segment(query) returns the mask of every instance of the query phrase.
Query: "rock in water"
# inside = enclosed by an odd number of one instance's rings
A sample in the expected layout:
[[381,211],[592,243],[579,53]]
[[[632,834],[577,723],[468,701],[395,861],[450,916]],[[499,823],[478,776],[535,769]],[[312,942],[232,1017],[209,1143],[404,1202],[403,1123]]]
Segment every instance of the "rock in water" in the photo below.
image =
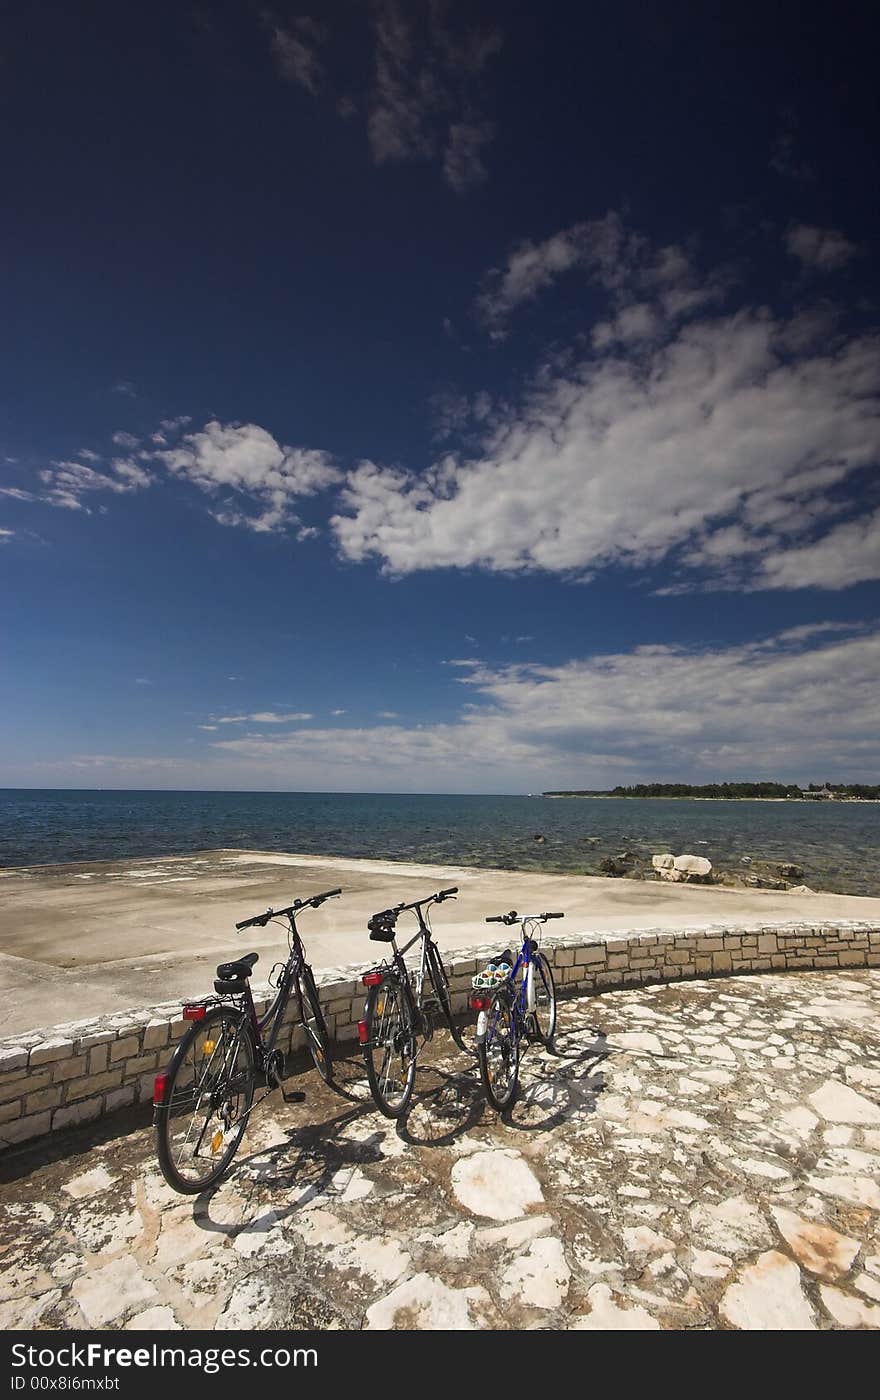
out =
[[533,840],[537,843],[542,844],[546,844],[546,838],[543,834],[537,833],[533,835]]
[[655,870],[662,872],[673,868],[675,858],[672,853],[665,853],[663,854],[656,854],[652,856],[652,865]]
[[705,877],[712,872],[712,864],[707,858],[688,854],[684,854],[674,858],[673,864],[675,869],[689,876]]

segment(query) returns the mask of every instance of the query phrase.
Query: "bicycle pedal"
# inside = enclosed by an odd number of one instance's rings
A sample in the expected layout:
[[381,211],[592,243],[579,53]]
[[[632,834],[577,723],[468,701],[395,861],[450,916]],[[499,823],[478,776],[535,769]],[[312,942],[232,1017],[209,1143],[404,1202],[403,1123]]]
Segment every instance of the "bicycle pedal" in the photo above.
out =
[[286,1091],[281,1087],[282,1097],[286,1103],[299,1103],[304,1102],[307,1096],[303,1091]]

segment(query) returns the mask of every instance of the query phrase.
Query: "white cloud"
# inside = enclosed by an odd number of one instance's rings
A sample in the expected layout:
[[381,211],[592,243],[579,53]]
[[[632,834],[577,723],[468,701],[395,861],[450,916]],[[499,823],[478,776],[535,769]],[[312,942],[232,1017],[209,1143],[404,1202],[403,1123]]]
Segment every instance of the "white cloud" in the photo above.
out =
[[594,343],[600,348],[618,340],[626,343],[655,337],[668,323],[691,314],[707,303],[721,299],[728,278],[718,272],[709,278],[699,276],[686,249],[675,244],[654,250],[645,238],[627,229],[617,211],[609,211],[604,217],[578,223],[539,242],[525,241],[513,248],[503,266],[490,271],[476,303],[477,314],[496,336],[504,333],[504,323],[518,307],[531,301],[566,274],[576,269],[610,294],[619,310],[612,321],[598,324],[594,332]]
[[801,224],[791,227],[786,234],[786,246],[789,253],[800,261],[805,268],[821,272],[837,270],[851,260],[858,252],[858,248],[839,231]]
[[342,716],[348,712],[344,709],[335,709],[330,712],[332,716],[337,717]]
[[0,487],[0,495],[6,496],[14,500],[25,502],[30,501],[34,501],[39,498],[32,493],[18,488],[6,487]]
[[393,790],[488,790],[607,785],[667,778],[702,780],[766,777],[807,781],[828,765],[845,780],[876,770],[880,757],[875,701],[880,667],[880,633],[857,627],[847,636],[842,624],[830,623],[796,629],[746,645],[699,651],[660,645],[553,666],[519,665],[493,670],[474,664],[463,679],[477,701],[454,722],[410,727],[397,725],[303,731],[272,737],[220,740],[214,748],[280,783],[313,781],[320,772],[331,786],[389,785]]
[[153,683],[149,678],[140,677],[135,679],[135,684],[142,686],[151,686]]
[[398,712],[387,710],[378,711],[378,717],[384,719],[390,720],[399,718]]
[[445,180],[456,193],[463,193],[485,182],[488,173],[483,157],[483,149],[490,144],[495,134],[494,124],[485,120],[463,120],[451,123],[443,161],[443,172]]
[[[875,522],[838,524],[852,509],[858,474],[880,458],[880,338],[829,332],[829,308],[811,319],[802,308],[789,317],[748,305],[732,315],[709,311],[725,280],[715,273],[701,279],[681,246],[653,250],[611,216],[539,245],[520,246],[483,300],[483,311],[496,323],[578,261],[606,291],[616,311],[594,331],[590,352],[558,354],[539,369],[519,405],[493,407],[475,455],[446,454],[420,475],[365,460],[349,474],[332,524],[342,556],[356,562],[375,557],[393,575],[446,566],[512,572],[543,570],[583,579],[610,565],[644,569],[663,563],[684,570],[684,583],[667,584],[664,591],[682,591],[699,576],[725,588],[843,586],[858,578],[877,577]],[[467,424],[468,400],[448,396],[443,435]]]
[[368,104],[368,137],[375,162],[427,160],[442,152],[444,179],[459,194],[486,180],[483,152],[495,130],[475,104],[481,88],[477,81],[489,60],[502,45],[499,31],[467,29],[455,34],[443,5],[405,6],[394,0],[378,0],[374,7],[376,44],[374,85]]
[[152,483],[153,477],[140,466],[129,459],[114,459],[111,465],[113,476],[77,461],[57,461],[49,468],[40,471],[39,476],[47,488],[40,498],[54,506],[71,510],[88,510],[83,504],[83,498],[99,492],[123,494],[147,487]]
[[[112,441],[115,445],[132,449],[139,445],[139,439],[127,431],[120,430],[113,433],[112,437]],[[84,451],[78,455],[85,457]]]
[[314,717],[312,713],[306,712],[282,713],[268,711],[241,715],[215,717],[218,724],[235,724],[249,722],[268,724],[281,724],[308,721]]
[[172,474],[186,478],[205,491],[215,494],[225,488],[236,494],[211,512],[220,524],[245,526],[257,532],[272,532],[298,522],[291,503],[298,498],[310,496],[340,480],[342,475],[328,454],[319,450],[281,445],[267,430],[254,424],[224,424],[212,419],[200,430],[185,435],[175,447],[155,454]]
[[0,543],[8,543],[10,539],[14,537],[16,531],[6,528],[0,528]]
[[324,68],[318,57],[318,47],[328,39],[328,31],[323,26],[306,15],[293,18],[288,29],[267,16],[266,20],[271,30],[271,48],[274,60],[281,76],[298,85],[313,96],[317,95],[324,81]]
[[838,524],[820,539],[785,552],[765,561],[762,581],[766,586],[792,589],[813,587],[837,590],[863,582],[880,578],[880,509],[867,517]]
[[116,383],[112,386],[111,392],[132,398],[137,397],[134,384],[131,381],[123,380]]

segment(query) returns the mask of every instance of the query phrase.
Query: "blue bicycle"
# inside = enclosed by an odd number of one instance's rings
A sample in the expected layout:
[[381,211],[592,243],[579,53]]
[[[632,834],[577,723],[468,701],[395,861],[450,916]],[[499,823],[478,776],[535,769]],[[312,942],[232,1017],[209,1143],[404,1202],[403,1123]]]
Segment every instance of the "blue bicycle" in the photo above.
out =
[[517,1092],[521,1042],[536,1039],[549,1046],[556,1031],[557,1004],[553,972],[547,957],[541,954],[534,934],[539,926],[549,920],[564,917],[562,913],[545,913],[519,916],[514,910],[506,914],[488,917],[485,922],[521,926],[522,946],[515,960],[512,952],[506,951],[496,959],[494,977],[498,979],[498,968],[510,967],[508,971],[492,984],[492,974],[484,974],[471,997],[471,1005],[478,1013],[476,1040],[481,1077],[488,1100],[499,1112],[511,1104]]

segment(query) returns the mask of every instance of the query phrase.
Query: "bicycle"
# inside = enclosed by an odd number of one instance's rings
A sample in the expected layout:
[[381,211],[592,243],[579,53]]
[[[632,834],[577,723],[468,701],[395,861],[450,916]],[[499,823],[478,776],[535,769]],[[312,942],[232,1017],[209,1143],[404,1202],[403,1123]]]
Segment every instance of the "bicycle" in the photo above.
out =
[[160,1168],[169,1186],[184,1194],[196,1194],[216,1184],[229,1167],[245,1131],[258,1081],[265,1082],[266,1092],[257,1103],[282,1084],[286,1056],[276,1045],[292,992],[296,997],[299,1016],[315,1067],[325,1083],[333,1076],[329,1039],[314,979],[296,923],[296,915],[307,907],[316,909],[326,900],[342,894],[341,889],[333,889],[236,923],[238,932],[286,919],[289,955],[285,964],[277,964],[268,978],[276,993],[264,1015],[257,1016],[249,979],[260,955],[254,952],[218,966],[214,989],[219,995],[184,1004],[183,1018],[192,1023],[174,1051],[167,1070],[154,1079],[154,1142]]
[[[408,1106],[414,1088],[419,1036],[425,1041],[433,1037],[433,1013],[439,1009],[457,1046],[470,1054],[453,1017],[448,979],[425,912],[432,905],[457,896],[458,887],[450,887],[417,902],[399,904],[372,916],[368,924],[371,940],[391,943],[394,957],[362,975],[361,982],[368,990],[363,1019],[357,1023],[371,1093],[378,1109],[389,1118],[399,1118]],[[399,949],[394,932],[399,915],[414,910],[419,925],[413,938]],[[421,940],[419,968],[411,976],[404,960],[406,952]],[[426,976],[434,994],[425,998]]]
[[550,1047],[555,1032],[557,1015],[555,983],[549,960],[539,952],[537,939],[532,936],[537,926],[551,919],[562,918],[565,914],[549,912],[522,916],[511,910],[508,914],[487,917],[486,923],[520,924],[522,932],[522,946],[515,960],[512,952],[506,951],[496,959],[496,964],[507,964],[511,969],[497,986],[479,987],[471,994],[470,1006],[478,1012],[476,1036],[477,1054],[481,1077],[488,1100],[495,1109],[502,1112],[514,1099],[518,1086],[521,1041],[536,1039]]

